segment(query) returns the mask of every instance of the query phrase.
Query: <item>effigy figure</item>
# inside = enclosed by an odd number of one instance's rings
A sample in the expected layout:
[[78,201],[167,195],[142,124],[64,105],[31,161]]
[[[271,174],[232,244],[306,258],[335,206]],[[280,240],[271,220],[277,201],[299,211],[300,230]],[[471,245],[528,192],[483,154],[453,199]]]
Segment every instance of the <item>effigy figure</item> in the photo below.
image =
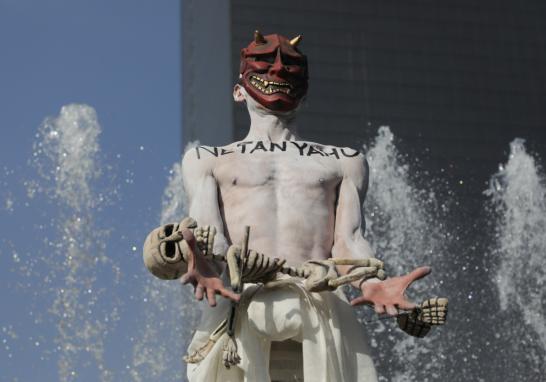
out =
[[[368,185],[369,170],[364,155],[352,149],[303,141],[298,137],[294,117],[308,89],[308,61],[298,48],[302,36],[290,39],[276,34],[265,36],[256,31],[253,41],[241,51],[240,81],[233,89],[234,101],[246,104],[252,124],[244,140],[221,147],[198,146],[186,152],[183,161],[184,184],[189,198],[189,218],[152,230],[144,245],[144,259],[147,267],[156,276],[165,279],[178,279],[194,286],[196,299],[208,302],[185,359],[188,363],[189,381],[258,381],[281,380],[332,381],[376,381],[377,377],[366,341],[364,329],[358,322],[352,306],[367,304],[373,306],[376,313],[397,317],[400,328],[414,336],[424,336],[433,325],[444,324],[447,312],[447,299],[430,299],[418,305],[406,299],[405,290],[414,281],[428,275],[430,268],[422,266],[403,276],[387,278],[382,262],[374,258],[370,245],[363,237],[364,223],[361,210]],[[362,295],[348,302],[339,285],[350,284],[361,291]],[[277,357],[284,351],[289,353],[288,358]]]

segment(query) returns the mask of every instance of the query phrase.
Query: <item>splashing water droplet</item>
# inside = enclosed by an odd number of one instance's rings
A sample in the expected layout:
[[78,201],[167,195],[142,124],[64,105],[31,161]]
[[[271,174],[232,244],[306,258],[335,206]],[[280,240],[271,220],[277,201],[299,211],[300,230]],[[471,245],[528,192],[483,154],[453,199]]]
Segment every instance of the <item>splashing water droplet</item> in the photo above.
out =
[[[150,275],[146,275],[143,291],[143,301],[147,303],[143,325],[140,337],[136,339],[133,349],[133,358],[130,373],[134,381],[147,381],[158,380],[170,382],[185,380],[185,364],[179,368],[172,365],[180,365],[180,358],[185,354],[201,313],[189,289],[176,282],[167,282],[157,279]],[[170,171],[169,181],[163,196],[161,216],[161,224],[180,221],[183,217],[187,216],[187,204],[182,177],[182,163],[175,163]],[[197,142],[187,145],[186,150],[196,146]]]
[[[396,148],[394,136],[388,127],[383,126],[378,131],[377,136],[367,152],[367,156],[371,173],[368,195],[365,202],[366,236],[378,257],[384,261],[389,274],[396,275],[406,273],[415,267],[427,264],[441,268],[442,256],[444,249],[444,233],[438,219],[441,207],[437,204],[435,193],[416,188],[410,174],[410,168]],[[416,339],[398,330],[392,332],[390,323],[383,320],[376,320],[371,323],[365,322],[368,330],[372,330],[372,341],[377,344],[374,356],[374,360],[381,365],[380,374],[388,380],[396,381],[438,379],[438,371],[431,369],[430,364],[440,365],[445,361],[439,356],[445,351],[438,351],[434,354],[432,350],[439,347],[430,338]],[[441,284],[433,285],[428,280],[411,287],[420,294],[426,290],[438,288]]]
[[[545,267],[546,259],[546,178],[534,157],[526,151],[523,139],[515,139],[510,145],[510,152],[508,162],[499,166],[499,172],[491,177],[496,183],[490,183],[490,187],[485,193],[490,196],[490,202],[493,209],[493,219],[496,219],[496,242],[492,247],[498,261],[496,273],[492,278],[497,287],[501,309],[510,317],[510,321],[499,327],[509,338],[514,338],[512,353],[518,360],[517,364],[525,364],[533,369],[537,376],[544,372],[544,357],[546,353],[546,275]],[[521,346],[526,338],[531,346]],[[513,324],[518,316],[521,321],[517,324]],[[529,331],[536,333],[534,337]],[[496,187],[497,183],[503,187]]]
[[[62,107],[59,116],[47,118],[39,128],[31,161],[41,176],[40,182],[28,182],[29,187],[28,194],[33,197],[36,192],[44,193],[58,208],[58,219],[51,219],[58,233],[57,242],[51,242],[55,255],[45,257],[48,271],[49,288],[47,292],[55,297],[50,309],[57,328],[58,367],[59,381],[75,381],[76,370],[85,364],[95,366],[102,381],[109,381],[111,376],[105,365],[104,344],[109,327],[94,317],[98,315],[108,317],[112,315],[111,307],[103,303],[102,293],[89,293],[96,289],[97,276],[112,265],[99,244],[105,240],[105,233],[94,227],[93,212],[99,203],[93,184],[101,176],[98,161],[100,128],[95,110],[90,106],[73,104]],[[107,268],[101,268],[92,260],[98,257]]]

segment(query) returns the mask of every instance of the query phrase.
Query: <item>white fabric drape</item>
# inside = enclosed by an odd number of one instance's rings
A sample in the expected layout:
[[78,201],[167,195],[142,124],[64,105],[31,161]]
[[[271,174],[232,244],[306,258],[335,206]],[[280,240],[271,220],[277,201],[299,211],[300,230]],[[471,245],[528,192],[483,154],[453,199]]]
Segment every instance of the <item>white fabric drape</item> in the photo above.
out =
[[[364,328],[358,322],[352,307],[348,303],[342,291],[315,293],[308,292],[298,283],[290,282],[280,286],[271,288],[252,285],[246,287],[244,294],[245,298],[238,309],[236,339],[241,362],[238,366],[227,369],[222,365],[222,352],[227,333],[216,343],[210,353],[199,364],[188,364],[188,377],[191,382],[269,382],[269,356],[271,341],[280,341],[291,339],[302,343],[304,381],[323,382],[376,382],[377,378],[364,335]],[[200,348],[206,343],[210,334],[227,315],[230,305],[228,301],[223,300],[214,308],[205,307],[203,314],[203,318],[190,345],[188,353]]]

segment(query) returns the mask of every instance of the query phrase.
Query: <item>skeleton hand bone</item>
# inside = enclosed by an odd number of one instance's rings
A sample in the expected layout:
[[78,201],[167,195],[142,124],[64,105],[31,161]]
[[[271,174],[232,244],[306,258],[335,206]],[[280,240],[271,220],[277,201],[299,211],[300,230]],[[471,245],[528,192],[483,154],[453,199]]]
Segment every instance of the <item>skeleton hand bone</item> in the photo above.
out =
[[214,240],[216,233],[216,227],[207,225],[202,227],[198,225],[193,231],[196,241],[197,246],[205,257],[210,257],[213,253]]
[[432,325],[442,325],[446,322],[448,309],[448,298],[439,298],[435,297],[430,299],[425,300],[420,306],[420,312],[418,316],[418,319],[424,322],[428,323]]
[[427,335],[433,325],[442,325],[447,321],[448,301],[446,298],[432,298],[426,300],[413,310],[411,312],[402,314],[397,317],[398,324],[401,329],[409,335],[421,338]]

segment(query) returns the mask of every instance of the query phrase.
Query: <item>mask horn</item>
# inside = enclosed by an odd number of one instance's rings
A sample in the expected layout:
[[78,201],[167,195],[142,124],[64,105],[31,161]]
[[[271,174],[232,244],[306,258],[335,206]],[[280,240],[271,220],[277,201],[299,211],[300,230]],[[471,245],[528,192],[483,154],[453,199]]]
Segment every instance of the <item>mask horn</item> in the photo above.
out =
[[259,32],[261,31],[256,30],[254,33],[254,42],[257,44],[266,44],[267,42],[263,35]]
[[290,45],[294,47],[298,47],[297,46],[302,40],[302,35],[299,35],[290,40]]

